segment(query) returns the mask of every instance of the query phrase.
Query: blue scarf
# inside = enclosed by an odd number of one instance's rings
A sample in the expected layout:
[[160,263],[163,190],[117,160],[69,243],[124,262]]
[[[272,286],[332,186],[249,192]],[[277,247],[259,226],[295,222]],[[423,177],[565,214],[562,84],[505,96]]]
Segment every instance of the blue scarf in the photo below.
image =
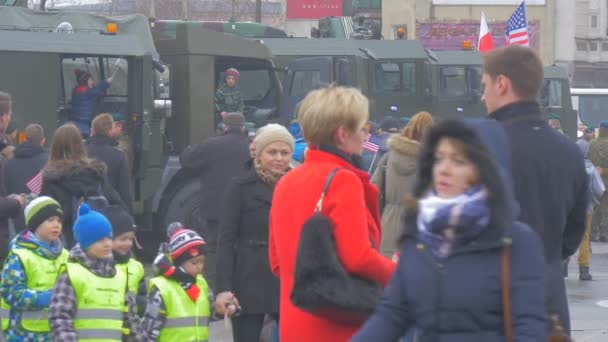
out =
[[432,191],[419,201],[419,212],[417,220],[419,239],[428,246],[436,257],[443,259],[450,255],[455,248],[466,245],[474,239],[488,226],[490,218],[490,212],[487,202],[487,192],[484,187],[477,186],[456,197],[447,199],[439,197]]

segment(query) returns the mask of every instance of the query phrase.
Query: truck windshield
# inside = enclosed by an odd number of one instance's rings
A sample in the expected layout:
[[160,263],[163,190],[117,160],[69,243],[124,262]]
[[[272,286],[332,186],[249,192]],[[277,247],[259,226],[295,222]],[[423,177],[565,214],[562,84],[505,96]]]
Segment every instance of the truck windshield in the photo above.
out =
[[[76,70],[87,72],[91,75],[94,82],[97,83],[103,78],[107,78],[115,74],[110,87],[106,92],[106,96],[111,96],[126,97],[128,90],[128,63],[125,59],[111,58],[85,57],[75,57],[73,58],[64,58],[62,61],[62,69],[64,84],[64,92],[67,100],[70,101],[72,94],[72,90],[78,86],[76,75]],[[103,77],[102,74],[102,67],[103,69]]]
[[558,79],[545,79],[543,85],[542,92],[540,98],[540,102],[541,106],[546,108],[550,107],[557,108],[562,108],[562,80]]
[[416,89],[415,68],[415,63],[399,63],[385,62],[375,64],[375,88],[377,91],[398,92],[409,94],[414,94]]
[[481,78],[481,67],[456,66],[450,66],[440,68],[440,96],[449,98],[464,97],[468,96],[477,98],[481,96],[481,88],[480,84]]

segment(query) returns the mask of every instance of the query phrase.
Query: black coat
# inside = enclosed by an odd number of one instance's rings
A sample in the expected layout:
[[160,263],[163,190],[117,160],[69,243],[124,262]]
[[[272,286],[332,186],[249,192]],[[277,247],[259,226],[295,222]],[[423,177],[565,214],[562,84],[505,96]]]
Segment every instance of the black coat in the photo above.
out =
[[24,142],[16,147],[14,154],[14,158],[6,161],[3,168],[3,177],[4,187],[7,194],[18,194],[31,192],[26,185],[30,180],[40,172],[48,160],[48,153],[39,145],[29,142]]
[[129,166],[125,154],[116,148],[118,144],[114,139],[104,136],[96,135],[89,138],[87,142],[87,146],[89,157],[97,159],[105,163],[107,167],[107,176],[110,183],[119,194],[122,200],[130,210],[133,200],[133,192],[129,174]]
[[220,223],[218,254],[216,292],[233,291],[238,299],[245,313],[277,313],[279,308],[279,281],[271,272],[268,253],[269,221],[269,215],[274,188],[261,180],[252,168],[233,180],[227,190],[223,203],[223,211]]
[[67,248],[73,247],[74,242],[72,229],[73,223],[72,217],[77,208],[73,208],[72,201],[76,198],[99,195],[99,188],[111,205],[118,205],[125,206],[119,195],[109,182],[106,175],[105,164],[97,160],[92,159],[84,161],[68,161],[61,165],[57,166],[51,166],[47,165],[43,170],[43,181],[40,195],[49,196],[58,201],[61,205],[64,213],[63,228],[63,234],[66,238]]
[[183,167],[193,169],[200,174],[201,188],[201,211],[203,220],[209,222],[217,222],[222,209],[220,200],[223,196],[226,188],[231,180],[242,172],[243,166],[250,159],[248,138],[242,131],[236,130],[217,137],[213,137],[201,144],[190,146],[184,150],[180,156],[180,161]]
[[571,256],[578,248],[585,229],[588,200],[588,189],[587,176],[581,151],[574,142],[564,135],[554,130],[543,120],[538,105],[534,102],[520,102],[505,106],[489,116],[502,123],[506,130],[512,153],[512,170],[516,198],[520,205],[521,211],[520,220],[539,233],[544,245],[544,250],[547,263],[554,263]]

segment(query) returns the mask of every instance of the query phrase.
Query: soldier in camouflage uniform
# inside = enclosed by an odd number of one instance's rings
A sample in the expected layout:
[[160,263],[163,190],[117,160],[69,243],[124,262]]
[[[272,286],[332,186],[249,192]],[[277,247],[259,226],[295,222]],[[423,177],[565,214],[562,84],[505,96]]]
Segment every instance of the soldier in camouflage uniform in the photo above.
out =
[[217,121],[221,122],[223,117],[226,113],[235,112],[244,113],[244,104],[240,90],[237,84],[240,76],[240,73],[235,68],[231,68],[226,71],[225,81],[220,88],[216,91],[215,98],[215,106],[217,117]]
[[[596,140],[591,141],[589,149],[589,158],[594,165],[601,168],[601,174],[604,181],[604,184],[608,186],[608,121],[605,121],[600,124],[599,134]],[[602,197],[599,205],[595,209],[592,221],[592,231],[591,240],[606,242],[608,241],[608,190]]]

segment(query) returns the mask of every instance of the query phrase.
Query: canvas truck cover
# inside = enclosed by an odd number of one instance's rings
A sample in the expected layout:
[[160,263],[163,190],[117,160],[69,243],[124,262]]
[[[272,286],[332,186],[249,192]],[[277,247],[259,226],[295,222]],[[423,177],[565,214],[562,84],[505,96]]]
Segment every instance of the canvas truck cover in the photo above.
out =
[[[142,54],[152,55],[154,59],[158,61],[158,54],[155,48],[147,18],[141,14],[110,17],[104,17],[81,12],[69,11],[56,11],[46,12],[36,11],[25,8],[0,6],[0,32],[53,32],[61,23],[66,22],[71,24],[74,32],[69,40],[78,40],[78,35],[87,35],[87,39],[95,42],[95,37],[103,36],[100,32],[105,31],[107,23],[113,22],[117,24],[118,34],[114,36],[107,36],[106,39],[98,39],[111,42],[112,37],[117,41],[136,43],[135,47],[131,45],[133,55]],[[42,41],[40,45],[29,49],[44,52],[46,45]],[[0,50],[14,50],[3,41],[0,46]],[[82,52],[89,52],[83,47]],[[55,40],[51,38],[49,44]],[[113,53],[112,50],[106,53]],[[126,45],[125,49],[130,48]]]

